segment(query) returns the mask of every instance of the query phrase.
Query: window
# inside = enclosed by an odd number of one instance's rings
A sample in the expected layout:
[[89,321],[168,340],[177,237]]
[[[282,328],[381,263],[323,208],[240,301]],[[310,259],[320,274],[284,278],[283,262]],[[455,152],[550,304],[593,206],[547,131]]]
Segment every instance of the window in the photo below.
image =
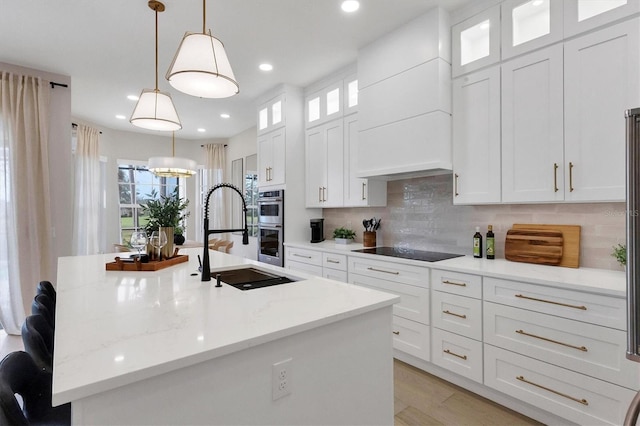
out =
[[126,244],[130,239],[131,233],[135,230],[143,227],[148,223],[148,218],[142,215],[140,204],[144,204],[151,199],[171,195],[177,186],[182,195],[182,191],[180,179],[171,177],[159,177],[150,172],[145,164],[133,161],[119,160],[118,173],[119,199],[120,225],[120,236],[122,244]]
[[247,208],[247,217],[248,235],[251,237],[257,237],[258,231],[258,214],[257,201],[259,196],[257,180],[258,178],[257,173],[248,171],[245,177],[245,200]]

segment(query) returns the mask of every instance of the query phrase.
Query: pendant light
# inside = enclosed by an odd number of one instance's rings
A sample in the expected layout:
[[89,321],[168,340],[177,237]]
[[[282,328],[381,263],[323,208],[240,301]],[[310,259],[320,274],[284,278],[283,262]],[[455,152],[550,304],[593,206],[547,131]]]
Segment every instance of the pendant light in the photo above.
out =
[[133,125],[150,130],[169,131],[174,131],[182,128],[177,112],[171,98],[170,94],[158,90],[158,12],[163,12],[165,8],[164,4],[156,0],[150,0],[147,5],[155,12],[155,89],[143,89],[138,101],[131,116],[130,121]]
[[148,169],[157,176],[164,177],[178,177],[185,178],[190,177],[196,174],[197,165],[195,161],[190,159],[185,158],[175,157],[175,131],[172,134],[172,157],[151,157],[148,162]]
[[203,20],[202,33],[186,32],[166,76],[171,86],[180,91],[193,96],[208,98],[226,98],[239,93],[239,86],[235,78],[224,47],[221,41],[211,35],[211,31],[206,32],[206,0],[203,0]]

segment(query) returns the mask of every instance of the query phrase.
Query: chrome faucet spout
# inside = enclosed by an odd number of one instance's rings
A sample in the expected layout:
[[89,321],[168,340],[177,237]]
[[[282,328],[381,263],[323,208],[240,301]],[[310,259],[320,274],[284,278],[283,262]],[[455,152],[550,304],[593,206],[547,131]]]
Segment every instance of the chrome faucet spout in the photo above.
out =
[[[204,249],[202,263],[202,270],[201,281],[211,281],[211,276],[208,241],[210,235],[215,234],[233,232],[242,232],[243,236],[242,245],[248,245],[249,241],[248,236],[247,213],[246,201],[241,191],[233,185],[228,183],[222,183],[216,185],[209,190],[207,194],[204,209]],[[213,230],[209,229],[209,208],[210,198],[213,192],[220,188],[228,188],[236,192],[241,197],[243,208],[243,228],[239,229],[225,229]]]

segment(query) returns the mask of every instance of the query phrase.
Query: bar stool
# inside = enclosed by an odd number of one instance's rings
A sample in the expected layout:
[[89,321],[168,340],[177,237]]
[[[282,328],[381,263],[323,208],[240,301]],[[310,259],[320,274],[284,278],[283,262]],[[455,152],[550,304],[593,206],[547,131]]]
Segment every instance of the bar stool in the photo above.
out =
[[37,314],[28,316],[22,326],[21,334],[25,350],[32,358],[35,363],[40,369],[52,374],[52,366],[54,343],[54,331],[51,327],[46,319],[40,314]]

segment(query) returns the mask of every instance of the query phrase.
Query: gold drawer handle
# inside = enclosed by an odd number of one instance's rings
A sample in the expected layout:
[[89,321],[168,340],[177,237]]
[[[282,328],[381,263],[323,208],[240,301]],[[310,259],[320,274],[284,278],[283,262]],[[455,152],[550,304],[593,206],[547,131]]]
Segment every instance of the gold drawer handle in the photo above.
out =
[[460,283],[447,280],[445,280],[441,282],[444,284],[446,284],[453,285],[465,287],[468,284],[464,283]]
[[293,256],[309,259],[313,258],[312,257],[312,256],[301,255],[296,253],[294,253]]
[[367,267],[367,269],[372,271],[385,273],[390,274],[399,275],[399,272],[395,271],[390,271],[379,269],[378,269],[371,267]]
[[528,333],[522,330],[516,330],[516,333],[524,335],[542,340],[561,345],[575,349],[585,352],[589,351],[588,350],[585,346],[577,346],[570,344],[558,341],[544,337]]
[[573,182],[573,172],[574,164],[571,162],[569,162],[569,186],[570,192],[572,192],[574,191]]
[[461,318],[465,319],[468,317],[464,314],[459,314],[451,312],[447,310],[443,310],[442,312],[449,315],[455,316]]
[[467,356],[465,355],[460,355],[450,351],[449,349],[446,349],[442,351],[444,352],[444,353],[455,356],[464,360],[467,360]]
[[401,333],[398,331],[393,331],[391,332],[395,335],[399,335]]
[[521,294],[516,294],[515,297],[520,298],[536,301],[553,304],[572,308],[582,310],[587,310],[587,307],[585,306],[566,304],[564,303],[552,301],[525,296]]
[[458,174],[454,174],[454,194],[456,197],[459,196],[458,187],[458,180],[459,176]]
[[557,180],[557,171],[558,167],[557,163],[554,163],[554,192],[558,192],[559,190]]
[[335,260],[328,258],[327,260],[327,264],[328,263],[340,264],[340,261],[336,260]]
[[549,388],[530,381],[526,379],[522,376],[517,376],[516,379],[523,382],[537,387],[555,394],[587,406],[589,405],[587,399],[582,399],[576,398]]

